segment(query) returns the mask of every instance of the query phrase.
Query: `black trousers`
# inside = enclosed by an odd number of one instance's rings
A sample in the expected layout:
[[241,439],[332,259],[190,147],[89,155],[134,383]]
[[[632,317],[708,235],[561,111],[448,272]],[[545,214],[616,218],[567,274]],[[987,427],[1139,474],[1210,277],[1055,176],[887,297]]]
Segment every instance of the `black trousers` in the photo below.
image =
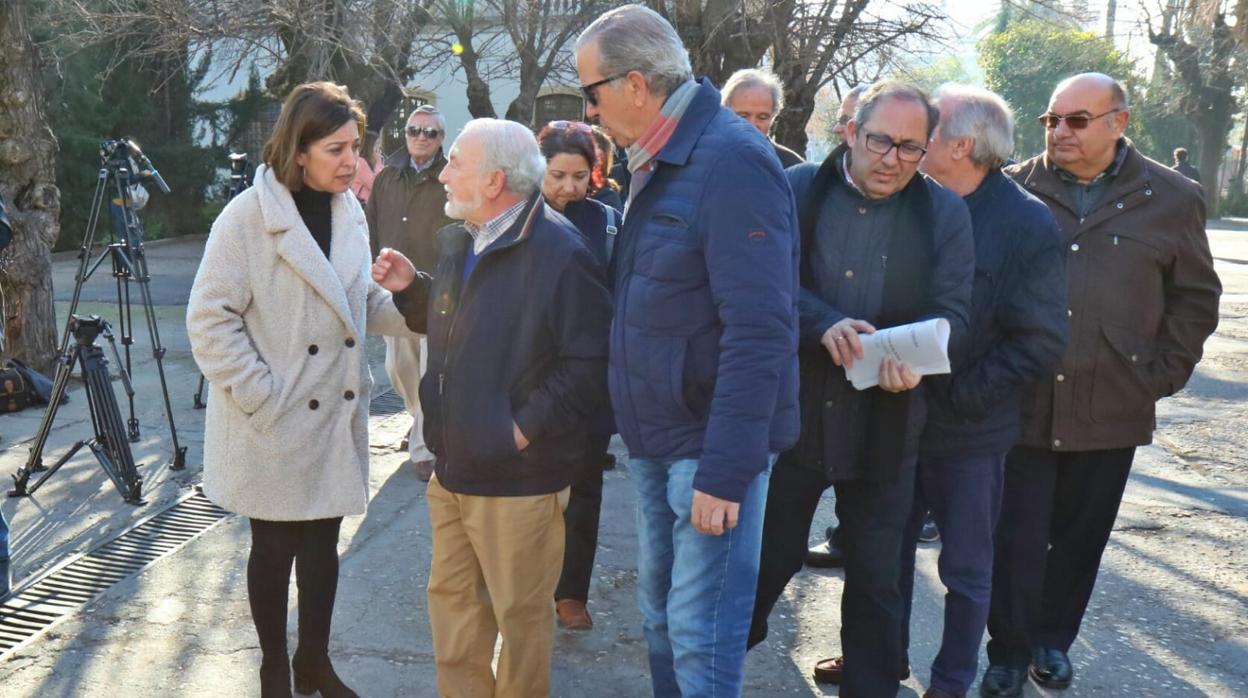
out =
[[[915,485],[915,461],[903,465],[896,480],[885,484],[861,480],[834,483],[840,541],[845,557],[845,584],[841,602],[841,644],[846,667],[839,695],[849,698],[896,695],[900,668],[909,662],[902,651],[901,626],[904,607],[899,587],[902,534],[913,504]],[[769,486],[758,587],[748,646],[753,647],[767,635],[767,618],[791,577],[803,566],[811,523],[819,500],[828,483],[823,473],[798,466],[787,453],[776,463]]]
[[603,470],[611,436],[590,434],[587,439],[582,474],[579,480],[572,484],[568,504],[564,512],[566,537],[563,569],[555,593],[556,600],[569,599],[587,602],[596,551],[599,527],[603,486]]
[[288,594],[292,562],[295,568],[298,590],[298,646],[294,660],[296,667],[310,669],[328,660],[329,635],[338,579],[337,544],[341,522],[340,518],[287,522],[251,519],[252,544],[247,571],[247,582],[249,601],[263,656],[262,666],[284,666],[287,661],[286,637]]
[[1110,536],[1129,475],[1135,448],[1066,453],[1021,446],[1012,449],[1006,460],[1002,509],[996,533],[992,595],[988,622],[990,663],[1026,667],[1033,647],[1068,651],[1077,635],[1098,574],[1101,558]]

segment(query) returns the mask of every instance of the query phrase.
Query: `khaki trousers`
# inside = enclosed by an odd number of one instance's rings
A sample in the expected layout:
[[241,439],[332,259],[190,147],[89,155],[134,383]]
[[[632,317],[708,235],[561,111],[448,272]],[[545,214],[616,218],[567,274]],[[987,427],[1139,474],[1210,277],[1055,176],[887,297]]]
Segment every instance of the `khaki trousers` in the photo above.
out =
[[[489,497],[454,494],[441,486],[435,475],[427,487],[427,502],[432,528],[433,551],[428,590],[428,602],[439,694],[448,698],[530,698],[550,695],[549,679],[554,630],[553,598],[563,562],[565,535],[563,514],[569,490],[545,495],[518,497]],[[496,676],[491,667],[496,639],[503,637]]]
[[409,458],[414,462],[435,460],[433,454],[426,448],[423,435],[423,417],[419,396],[419,384],[427,368],[427,341],[425,336],[415,337],[397,337],[385,336],[386,353],[385,368],[392,386],[404,401],[406,409],[413,418],[413,423],[409,433]]

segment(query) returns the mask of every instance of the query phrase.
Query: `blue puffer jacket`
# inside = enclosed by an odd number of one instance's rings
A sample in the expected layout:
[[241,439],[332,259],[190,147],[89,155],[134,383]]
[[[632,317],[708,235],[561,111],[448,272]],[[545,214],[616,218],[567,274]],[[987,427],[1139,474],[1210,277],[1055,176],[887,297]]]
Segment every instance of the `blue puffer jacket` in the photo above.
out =
[[771,144],[743,120],[721,106],[718,91],[705,79],[666,146],[657,155],[655,172],[629,206],[614,256],[615,311],[610,344],[609,385],[619,431],[633,456],[657,459],[700,458],[694,488],[739,503],[751,481],[768,466],[768,454],[791,448],[799,433],[797,358],[798,226],[793,195]]

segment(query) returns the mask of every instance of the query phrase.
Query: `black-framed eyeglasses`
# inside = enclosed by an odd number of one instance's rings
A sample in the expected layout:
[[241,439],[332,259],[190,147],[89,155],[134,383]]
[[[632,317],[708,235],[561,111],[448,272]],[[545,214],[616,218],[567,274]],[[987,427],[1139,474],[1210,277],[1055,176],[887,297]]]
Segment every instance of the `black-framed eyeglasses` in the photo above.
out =
[[602,79],[586,85],[581,85],[580,88],[588,104],[595,107],[599,104],[596,92],[597,88],[604,85],[627,76],[628,72],[620,74]]
[[864,131],[865,143],[867,150],[878,155],[885,156],[896,147],[899,160],[910,163],[915,163],[921,160],[927,152],[926,148],[910,142],[895,142],[890,137],[880,134],[870,133]]
[[428,139],[436,139],[441,135],[441,131],[433,127],[421,127],[407,126],[405,130],[406,135],[411,138],[416,138],[422,136]]
[[1100,114],[1092,115],[1085,113],[1080,113],[1064,115],[1052,113],[1046,113],[1036,117],[1046,129],[1056,129],[1063,120],[1071,130],[1082,130],[1087,128],[1092,121],[1122,111],[1122,108],[1115,108]]

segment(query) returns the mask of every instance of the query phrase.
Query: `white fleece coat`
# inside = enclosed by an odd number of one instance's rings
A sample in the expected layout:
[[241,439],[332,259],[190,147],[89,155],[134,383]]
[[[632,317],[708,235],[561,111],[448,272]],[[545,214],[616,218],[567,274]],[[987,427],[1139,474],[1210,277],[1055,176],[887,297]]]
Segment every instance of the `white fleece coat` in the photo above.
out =
[[190,296],[186,323],[195,360],[210,383],[204,438],[204,493],[224,509],[254,518],[279,521],[309,520],[365,513],[369,494],[368,406],[372,381],[365,354],[364,332],[413,337],[388,294],[371,280],[368,229],[360,204],[350,192],[331,197],[331,252],[328,260],[299,216],[291,194],[267,166],[257,168],[253,186],[232,200],[215,221]]

